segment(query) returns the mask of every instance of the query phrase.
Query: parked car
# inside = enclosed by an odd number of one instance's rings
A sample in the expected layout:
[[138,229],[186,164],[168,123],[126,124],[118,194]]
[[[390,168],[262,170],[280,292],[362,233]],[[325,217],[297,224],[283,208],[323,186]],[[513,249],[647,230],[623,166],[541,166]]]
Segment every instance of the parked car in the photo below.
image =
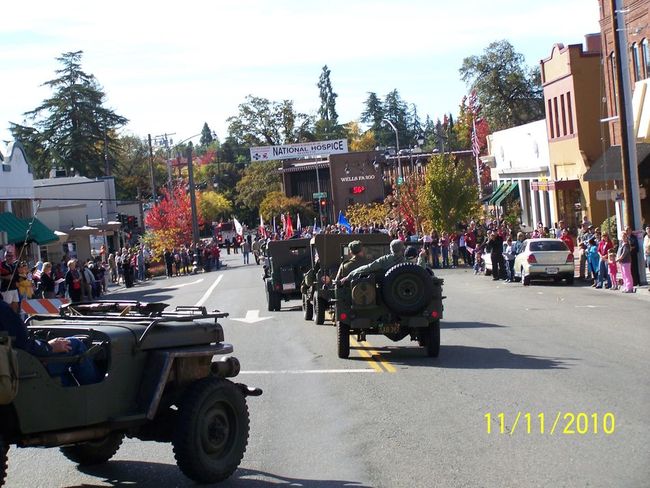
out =
[[542,279],[551,279],[555,281],[566,280],[567,285],[572,285],[574,281],[575,269],[573,253],[562,240],[553,238],[536,238],[523,241],[523,251],[515,259],[514,267],[515,277],[520,278],[524,286],[530,285],[531,280]]

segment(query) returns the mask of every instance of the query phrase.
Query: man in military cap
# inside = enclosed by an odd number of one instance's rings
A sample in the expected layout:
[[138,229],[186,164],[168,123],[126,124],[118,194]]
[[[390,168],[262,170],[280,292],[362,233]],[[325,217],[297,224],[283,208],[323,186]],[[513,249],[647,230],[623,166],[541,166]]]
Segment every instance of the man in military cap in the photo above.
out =
[[395,265],[406,261],[405,255],[405,245],[401,240],[397,239],[390,242],[390,254],[383,256],[368,264],[357,268],[348,274],[347,278],[349,279],[359,275],[378,272],[385,272]]
[[335,282],[347,276],[351,272],[360,267],[367,265],[369,261],[365,256],[362,244],[358,239],[349,243],[348,247],[351,255],[350,259],[347,260],[342,263],[339,268],[335,280]]

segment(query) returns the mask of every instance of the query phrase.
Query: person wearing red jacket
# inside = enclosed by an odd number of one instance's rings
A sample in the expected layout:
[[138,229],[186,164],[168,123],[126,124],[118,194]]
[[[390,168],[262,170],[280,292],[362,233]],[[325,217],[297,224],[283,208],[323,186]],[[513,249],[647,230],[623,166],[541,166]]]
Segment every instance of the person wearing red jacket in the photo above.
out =
[[567,246],[571,253],[573,253],[575,248],[575,244],[572,237],[571,236],[566,228],[562,230],[560,238]]
[[611,288],[611,279],[608,272],[608,251],[614,247],[609,237],[607,232],[603,232],[597,250],[600,258],[597,288],[602,288],[605,278],[607,281],[606,288]]

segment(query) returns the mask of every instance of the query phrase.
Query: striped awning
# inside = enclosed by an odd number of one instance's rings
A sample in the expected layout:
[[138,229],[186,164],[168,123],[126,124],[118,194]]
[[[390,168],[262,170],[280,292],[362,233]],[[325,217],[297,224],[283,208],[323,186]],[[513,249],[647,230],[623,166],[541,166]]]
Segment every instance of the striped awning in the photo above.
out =
[[497,199],[510,187],[511,183],[509,182],[502,182],[498,187],[488,202],[489,205],[494,205]]
[[514,182],[510,184],[510,185],[506,190],[502,192],[500,196],[495,201],[494,205],[501,205],[502,202],[510,195],[511,195],[515,190],[518,196],[519,192],[519,186],[517,182]]

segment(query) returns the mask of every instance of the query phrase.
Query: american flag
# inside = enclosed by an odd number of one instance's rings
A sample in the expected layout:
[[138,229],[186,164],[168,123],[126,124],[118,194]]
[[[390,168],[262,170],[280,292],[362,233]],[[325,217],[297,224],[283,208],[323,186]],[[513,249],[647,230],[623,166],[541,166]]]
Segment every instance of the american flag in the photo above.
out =
[[472,144],[472,151],[475,158],[479,157],[480,151],[480,146],[476,129],[475,119],[473,119],[473,125],[471,138]]

